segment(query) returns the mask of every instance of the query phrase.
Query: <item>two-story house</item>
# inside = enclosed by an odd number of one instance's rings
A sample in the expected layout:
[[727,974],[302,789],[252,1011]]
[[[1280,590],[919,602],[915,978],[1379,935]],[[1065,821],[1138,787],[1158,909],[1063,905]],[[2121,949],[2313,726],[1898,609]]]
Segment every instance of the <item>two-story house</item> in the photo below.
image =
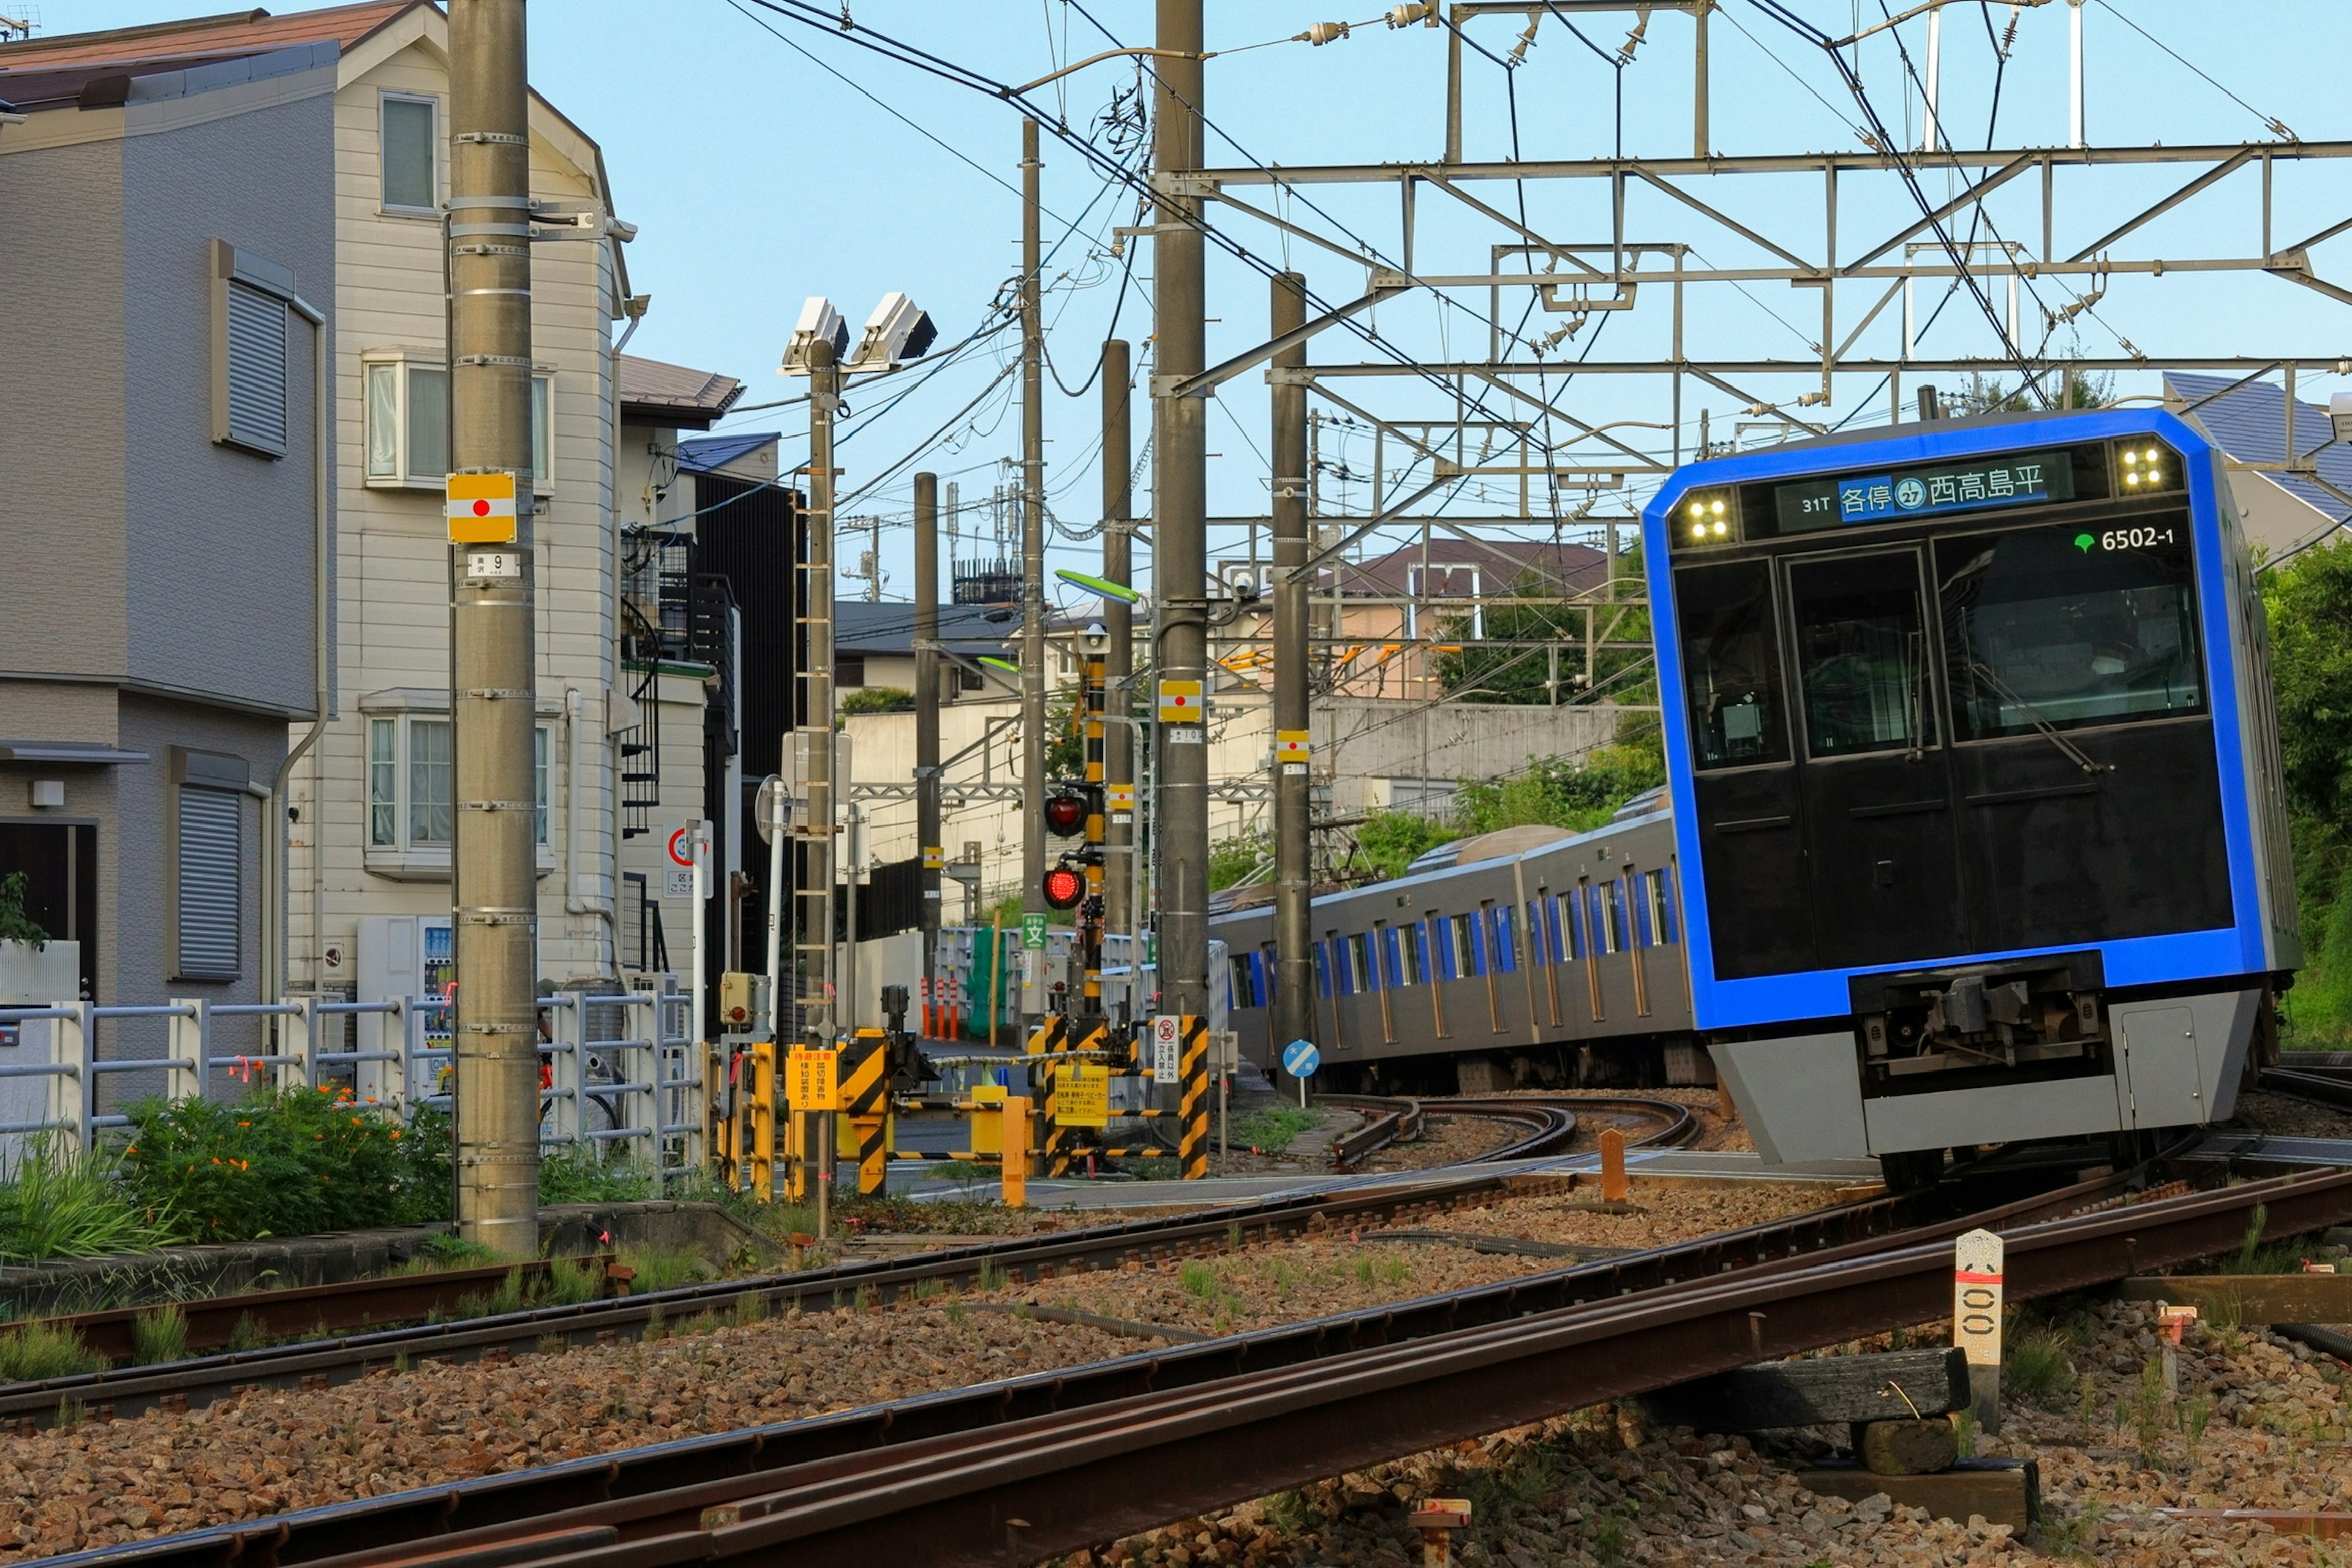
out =
[[[247,1003],[276,991],[289,751],[314,755],[334,670],[331,609],[321,595],[335,568],[338,459],[320,382],[349,339],[337,337],[333,47],[263,28],[234,52],[205,50],[158,29],[131,29],[105,49],[71,37],[0,45],[0,95],[16,116],[0,139],[0,541],[10,587],[0,648],[0,878],[21,872],[26,910],[75,960],[60,994],[27,999],[149,1005],[173,997]],[[161,1055],[163,1019],[111,1023],[98,1046],[112,1058]],[[250,1017],[219,1022],[216,1050],[250,1050],[258,1032]]]

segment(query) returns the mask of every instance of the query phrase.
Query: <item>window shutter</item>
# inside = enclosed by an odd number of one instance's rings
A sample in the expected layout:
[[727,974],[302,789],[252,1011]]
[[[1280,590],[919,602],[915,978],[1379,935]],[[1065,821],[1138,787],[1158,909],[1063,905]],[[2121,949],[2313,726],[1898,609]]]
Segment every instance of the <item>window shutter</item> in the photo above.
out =
[[287,321],[284,302],[262,291],[233,280],[226,287],[227,406],[229,440],[240,445],[281,456],[287,450],[288,423]]
[[183,785],[180,794],[178,919],[179,933],[178,973],[186,976],[233,978],[239,972],[241,883],[241,796],[226,791]]

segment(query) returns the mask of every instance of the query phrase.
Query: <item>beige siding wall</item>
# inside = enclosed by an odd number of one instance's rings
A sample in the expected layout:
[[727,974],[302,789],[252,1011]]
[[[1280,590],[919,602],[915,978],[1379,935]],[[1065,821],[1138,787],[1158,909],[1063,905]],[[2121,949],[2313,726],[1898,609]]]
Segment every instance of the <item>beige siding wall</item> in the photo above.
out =
[[[339,426],[339,717],[298,772],[293,798],[301,814],[291,858],[292,983],[347,988],[356,977],[355,929],[362,915],[446,914],[446,880],[394,880],[366,868],[366,726],[358,703],[363,694],[400,687],[446,689],[448,677],[447,549],[439,493],[365,485],[363,360],[370,351],[404,349],[439,363],[446,325],[437,221],[382,211],[379,148],[382,94],[390,91],[436,98],[446,139],[447,76],[438,50],[422,41],[343,79],[335,102],[338,268],[335,379]],[[609,316],[617,291],[609,244],[564,240],[533,245],[533,359],[552,375],[552,493],[541,496],[536,525],[538,692],[542,716],[579,692],[583,760],[574,789],[564,720],[550,723],[549,853],[541,858],[541,974],[561,981],[612,973],[615,957],[605,917],[566,909],[570,900],[611,909],[614,895],[616,752],[608,728],[625,706],[608,701],[615,682]],[[534,107],[530,194],[541,200],[596,200],[593,176],[561,149],[572,133]],[[577,814],[577,865],[567,856],[567,816]],[[329,947],[340,949],[340,968],[322,962]]]

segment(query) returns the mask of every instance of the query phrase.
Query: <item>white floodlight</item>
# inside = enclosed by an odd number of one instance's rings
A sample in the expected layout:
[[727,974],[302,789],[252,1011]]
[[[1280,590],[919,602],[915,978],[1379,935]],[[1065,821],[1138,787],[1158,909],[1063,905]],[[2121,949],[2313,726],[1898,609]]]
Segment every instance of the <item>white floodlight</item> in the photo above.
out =
[[805,375],[810,370],[810,356],[814,343],[822,341],[832,343],[837,363],[848,345],[848,330],[845,320],[825,297],[808,297],[786,350],[779,374]]
[[919,358],[936,339],[936,329],[929,317],[901,291],[886,294],[866,324],[856,351],[848,363],[862,370],[885,370],[905,359]]
[[2352,443],[2352,393],[2336,393],[2330,399],[2330,414],[2335,439],[2340,442]]

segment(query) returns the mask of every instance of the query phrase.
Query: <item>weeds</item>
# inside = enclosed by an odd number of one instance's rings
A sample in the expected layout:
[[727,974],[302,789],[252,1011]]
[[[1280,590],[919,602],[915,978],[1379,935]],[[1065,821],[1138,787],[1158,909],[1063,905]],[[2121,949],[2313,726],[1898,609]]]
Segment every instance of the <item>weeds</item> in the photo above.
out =
[[754,1292],[747,1292],[737,1298],[732,1313],[733,1324],[739,1328],[749,1327],[763,1321],[767,1315],[767,1303]]
[[860,1285],[855,1292],[853,1300],[853,1310],[861,1313],[871,1312],[878,1310],[879,1304],[878,1290],[871,1283]]
[[98,1371],[106,1365],[105,1358],[91,1351],[70,1328],[61,1330],[36,1321],[0,1336],[0,1381],[14,1383],[37,1381]]
[[1225,1226],[1225,1251],[1230,1252],[1239,1252],[1242,1248],[1242,1221],[1235,1220]]
[[448,1118],[422,1107],[406,1124],[383,1108],[356,1102],[346,1092],[298,1088],[239,1101],[191,1099],[170,1104],[152,1099],[131,1107],[131,1133],[121,1164],[141,1222],[182,1241],[213,1242],[430,1222],[447,1218],[451,1187]]
[[536,1345],[537,1352],[543,1356],[553,1356],[566,1353],[571,1346],[569,1342],[562,1334],[551,1332],[541,1337]]
[[719,1326],[719,1320],[713,1312],[705,1310],[683,1323],[679,1331],[684,1335],[693,1337],[706,1336],[716,1331]]
[[1323,1516],[1312,1507],[1305,1494],[1296,1488],[1271,1495],[1261,1502],[1262,1516],[1271,1527],[1285,1535],[1298,1535],[1320,1521]]
[[226,1347],[233,1352],[258,1349],[267,1342],[267,1335],[260,1323],[250,1311],[241,1312],[233,1326]]
[[404,1376],[410,1372],[413,1363],[407,1352],[400,1351],[394,1352],[393,1360],[393,1371],[395,1375]]
[[1285,1151],[1298,1134],[1315,1126],[1318,1119],[1315,1112],[1286,1107],[1271,1107],[1245,1116],[1233,1125],[1232,1135],[1235,1145],[1274,1154]]
[[1210,1299],[1216,1293],[1218,1276],[1213,1265],[1199,1261],[1186,1261],[1180,1266],[1179,1276],[1181,1287],[1188,1294],[1205,1300]]
[[88,1419],[88,1407],[81,1400],[69,1395],[60,1399],[54,1424],[58,1429],[68,1431],[77,1428]]
[[984,1291],[1000,1289],[1005,1282],[1005,1274],[1003,1267],[992,1258],[982,1258],[977,1266],[976,1289]]
[[2039,1528],[2043,1543],[2057,1556],[2085,1562],[2096,1561],[2093,1551],[2105,1509],[2104,1503],[2095,1498],[2067,1510],[2063,1518],[2056,1517],[2046,1505]]
[[602,1149],[589,1144],[576,1144],[542,1151],[540,1162],[540,1200],[542,1205],[638,1202],[653,1196],[652,1183],[645,1170],[632,1165],[604,1162]]
[[2192,1468],[2197,1465],[2202,1436],[2210,1418],[2211,1409],[2210,1401],[2202,1396],[2193,1396],[2181,1405],[2179,1420],[2184,1440],[2188,1463]]
[[1613,1509],[1600,1515],[1593,1522],[1591,1551],[1601,1568],[1621,1568],[1626,1560],[1625,1551],[1629,1527],[1626,1516]]
[[551,1266],[536,1294],[541,1305],[577,1305],[598,1300],[602,1294],[603,1281],[600,1270],[593,1264],[576,1264],[558,1262]]
[[1354,1276],[1360,1283],[1369,1286],[1374,1281],[1374,1270],[1372,1259],[1368,1256],[1360,1254],[1356,1258],[1353,1267]]
[[132,1321],[135,1363],[151,1365],[181,1361],[187,1354],[188,1327],[185,1312],[175,1303],[141,1311]]
[[492,1261],[495,1256],[485,1244],[450,1233],[436,1231],[426,1236],[417,1244],[415,1251],[419,1258],[441,1268],[472,1267]]
[[1965,1408],[1953,1413],[1950,1418],[1954,1426],[1958,1456],[1964,1458],[1974,1457],[1979,1427],[1973,1410]]
[[913,1299],[919,1302],[932,1300],[945,1293],[947,1289],[946,1283],[936,1277],[928,1277],[916,1282],[913,1288]]
[[668,1332],[664,1310],[658,1302],[650,1305],[641,1335],[641,1342],[651,1342],[659,1341],[667,1337]]
[[175,1227],[169,1220],[146,1214],[117,1163],[101,1156],[71,1153],[58,1142],[46,1139],[29,1142],[13,1164],[0,1171],[0,1258],[34,1262],[60,1258],[82,1258],[151,1251],[173,1239]]
[[2061,1331],[2046,1328],[2031,1331],[2011,1341],[2004,1380],[2008,1389],[2017,1396],[2051,1410],[2062,1407],[2063,1396],[2074,1390],[2076,1373],[2068,1356],[2069,1340]]
[[698,1257],[689,1252],[661,1251],[625,1255],[622,1260],[635,1270],[632,1289],[638,1293],[651,1293],[704,1281],[709,1278],[709,1271]]
[[1401,1285],[1407,1279],[1411,1272],[1409,1262],[1402,1253],[1393,1253],[1381,1258],[1378,1266],[1378,1273],[1382,1281],[1391,1285]]
[[964,1307],[961,1301],[952,1300],[947,1304],[946,1316],[951,1325],[961,1327],[969,1323],[971,1317],[969,1310]]
[[2092,1431],[2097,1396],[2096,1388],[2087,1377],[2081,1381],[2077,1406],[2078,1423],[2086,1436]]
[[2132,1411],[2133,1425],[2140,1458],[2145,1468],[2158,1469],[2167,1399],[2161,1359],[2152,1359],[2145,1364]]

